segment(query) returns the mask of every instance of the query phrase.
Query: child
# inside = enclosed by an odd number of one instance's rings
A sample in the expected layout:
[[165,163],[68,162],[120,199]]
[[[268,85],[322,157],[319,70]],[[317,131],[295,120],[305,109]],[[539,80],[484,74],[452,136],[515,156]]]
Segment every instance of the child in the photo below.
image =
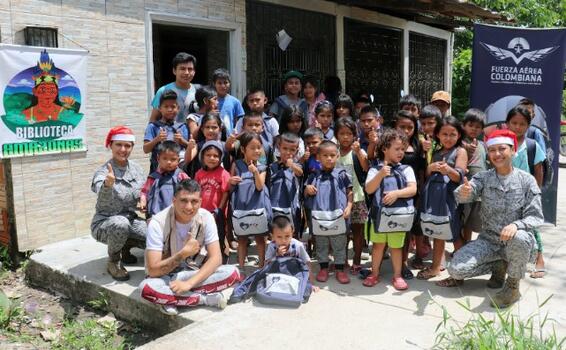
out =
[[436,106],[432,105],[426,105],[420,113],[419,117],[419,121],[421,129],[421,133],[419,137],[422,147],[424,153],[428,164],[430,164],[432,160],[432,154],[436,149],[437,143],[434,137],[434,132],[437,125],[439,124],[442,117],[440,110]]
[[280,122],[283,110],[291,105],[297,105],[303,112],[304,116],[308,115],[308,105],[306,101],[299,96],[302,88],[301,81],[304,75],[297,71],[291,70],[284,75],[283,80],[284,95],[277,97],[273,102],[269,110],[269,114],[276,118]]
[[380,122],[379,113],[376,108],[369,105],[363,107],[360,111],[359,116],[358,125],[361,130],[360,140],[360,144],[361,148],[365,150],[368,156],[368,159],[371,160],[375,159],[376,155],[376,146],[378,138],[378,132],[381,126]]
[[316,127],[321,129],[323,133],[324,140],[328,140],[336,143],[336,139],[334,137],[334,131],[332,127],[333,121],[333,106],[331,102],[324,100],[326,101],[319,102],[315,108]]
[[[248,113],[253,112],[262,114],[263,118],[263,130],[262,135],[265,139],[269,140],[273,140],[279,133],[279,124],[276,118],[264,112],[266,103],[267,103],[267,98],[264,91],[260,89],[253,89],[248,93],[244,99],[246,104]],[[241,133],[243,128],[243,118],[239,118],[237,122],[235,127],[236,133]]]
[[355,118],[354,113],[354,108],[352,99],[348,95],[344,94],[340,94],[338,97],[334,106],[335,110],[335,120],[344,117],[348,117]]
[[275,216],[272,225],[272,241],[267,246],[265,257],[266,263],[269,263],[279,257],[294,257],[303,261],[309,268],[309,280],[313,285],[312,290],[316,292],[320,289],[314,285],[314,277],[312,270],[311,260],[302,242],[299,241],[292,237],[294,229],[293,224],[286,216]]
[[[306,126],[301,109],[294,105],[293,105],[288,108],[284,110],[282,115],[281,122],[279,129],[279,134],[282,134],[288,132],[293,134],[297,136],[299,141],[298,152],[294,155],[294,159],[297,161],[302,158],[305,152],[305,146],[303,140],[300,138],[303,134],[306,128]],[[274,151],[274,156],[276,159],[280,156],[278,147]]]
[[367,92],[361,92],[357,94],[353,100],[354,104],[354,111],[355,115],[360,116],[362,108],[366,107],[366,106],[370,105],[369,93]]
[[296,135],[292,133],[282,133],[278,139],[277,148],[280,155],[279,160],[270,165],[270,173],[269,190],[273,215],[284,215],[292,221],[294,227],[300,228],[300,198],[301,180],[303,173],[302,165],[296,163],[294,159],[298,150],[300,138]]
[[[259,135],[262,143],[261,155],[259,157],[259,164],[266,166],[271,165],[273,154],[272,145],[269,141],[262,137],[263,127],[263,119],[262,114],[256,112],[252,112],[245,115],[243,119],[243,126],[244,132],[251,132]],[[240,149],[240,145],[238,141],[239,134],[234,131],[227,140],[226,145],[226,150],[229,152]],[[236,154],[234,158],[239,158],[242,154]]]
[[[474,175],[482,171],[486,170],[486,159],[487,155],[486,148],[483,141],[478,140],[485,126],[486,117],[485,113],[478,109],[472,108],[465,113],[463,123],[463,128],[465,135],[462,142],[463,147],[466,149],[468,157],[468,171],[466,175],[467,180],[471,180]],[[463,228],[462,235],[465,242],[471,241],[472,232],[480,232],[482,227],[482,221],[479,213],[481,204],[478,200],[471,203],[462,204],[463,216]]]
[[[536,141],[527,137],[526,136],[532,120],[529,108],[523,105],[518,105],[510,110],[507,115],[506,122],[508,129],[516,134],[518,142],[518,148],[513,161],[513,166],[529,173],[534,176],[540,189],[543,183],[544,172],[543,163],[546,159],[546,155],[544,151]],[[543,247],[539,230],[534,230],[535,240],[536,238],[538,252],[534,271],[532,271],[530,276],[533,278],[542,278],[545,274],[545,265],[542,253]]]
[[440,90],[433,93],[430,103],[438,108],[441,112],[442,117],[446,117],[449,115],[448,112],[450,108],[451,104],[451,98],[449,93],[445,91]]
[[314,127],[316,120],[314,110],[317,103],[326,99],[324,93],[320,92],[318,81],[314,76],[305,76],[303,83],[303,95],[306,102],[308,106],[307,123],[304,122],[305,126]]
[[[450,228],[452,232],[454,246],[455,250],[461,247],[462,241],[460,238],[461,231],[460,210],[457,205],[454,196],[454,190],[463,180],[463,176],[467,170],[467,152],[461,145],[463,134],[463,130],[460,122],[455,117],[449,116],[440,120],[435,129],[435,138],[441,147],[432,154],[432,161],[428,166],[426,172],[426,176],[430,178],[433,173],[438,173],[444,177],[445,187],[446,193],[435,193],[432,191],[422,195],[431,198],[445,198],[448,205],[451,216]],[[417,276],[418,279],[427,280],[439,275],[442,269],[442,262],[444,257],[445,241],[440,239],[434,239],[433,250],[433,258],[431,266],[420,271]],[[436,283],[440,286],[448,286],[456,280],[449,278]],[[424,192],[428,190],[428,186],[425,186]],[[437,187],[430,187],[433,189]]]
[[317,156],[318,152],[318,148],[324,139],[324,135],[321,129],[317,128],[308,128],[303,135],[304,141],[306,145],[306,150],[304,155],[302,159],[304,165],[303,168],[305,173],[304,176],[306,179],[311,174],[317,172],[321,170],[321,166],[318,160]]
[[209,211],[214,215],[218,230],[219,239],[225,263],[229,254],[225,249],[225,215],[229,192],[229,185],[230,173],[221,166],[224,153],[224,148],[221,142],[214,140],[203,143],[199,156],[202,168],[196,172],[195,179],[201,187],[201,196],[202,200],[201,207]]
[[311,211],[310,226],[315,238],[317,256],[320,266],[320,270],[316,277],[317,281],[324,282],[328,281],[329,247],[333,250],[336,278],[339,283],[346,284],[350,282],[348,275],[344,270],[346,259],[346,220],[350,217],[353,199],[352,184],[345,170],[335,168],[339,155],[338,146],[333,142],[326,140],[319,145],[317,157],[321,165],[321,171],[310,175],[306,182],[305,191],[305,206]]
[[189,134],[186,125],[182,123],[175,123],[175,118],[178,112],[177,95],[173,90],[165,90],[161,96],[159,106],[159,111],[161,115],[161,119],[157,121],[149,123],[145,130],[143,150],[146,154],[151,152],[150,167],[150,173],[154,172],[157,168],[158,163],[157,158],[157,151],[156,146],[160,143],[166,140],[172,140],[180,145],[179,156],[184,158],[184,150],[189,144]]
[[[201,123],[196,136],[196,141],[191,138],[191,147],[194,151],[185,153],[185,157],[186,171],[190,176],[194,177],[196,173],[201,167],[200,159],[196,156],[199,150],[201,150],[204,144],[209,141],[220,141],[222,145],[224,143],[220,140],[225,138],[225,131],[222,126],[222,123],[217,113],[212,112],[204,115],[201,120]],[[225,168],[229,168],[230,162],[230,158],[229,154],[223,154],[223,158],[221,160],[222,164]]]
[[[426,167],[426,162],[422,152],[421,144],[418,137],[417,127],[418,123],[416,116],[407,110],[399,110],[393,121],[393,125],[396,130],[403,133],[408,139],[408,143],[401,163],[411,167],[418,184],[424,185],[424,175]],[[415,222],[406,238],[406,243],[403,250],[403,265],[402,274],[404,279],[412,279],[414,276],[407,266],[407,261],[411,238],[414,236],[416,253],[414,258],[421,259],[428,254],[428,252],[419,222]]]
[[231,82],[229,72],[223,68],[214,70],[212,79],[215,89],[218,95],[218,109],[220,112],[220,116],[229,135],[232,131],[233,127],[235,126],[236,120],[245,114],[242,105],[238,99],[229,94]]
[[[248,236],[243,234],[245,230],[248,235],[254,235],[257,249],[259,256],[259,268],[263,267],[265,259],[265,247],[266,243],[265,236],[268,232],[268,223],[271,219],[271,207],[268,190],[265,184],[267,167],[258,163],[263,148],[261,139],[258,134],[251,132],[245,132],[239,136],[240,148],[243,158],[235,161],[232,166],[231,172],[231,176],[229,181],[232,186],[232,195],[231,199],[232,215],[234,230],[238,236],[238,262],[241,269],[243,269],[247,253]],[[251,210],[262,211],[262,215],[256,216],[256,230],[253,231],[242,221],[243,226],[236,221],[241,217],[236,217],[234,212],[239,211],[249,211]]]
[[213,112],[217,112],[218,108],[217,92],[210,86],[203,86],[196,90],[195,99],[189,107],[197,112],[192,113],[187,116],[186,121],[188,127],[193,138],[197,139],[198,129],[201,124],[201,120],[204,115]]
[[[410,166],[402,166],[400,163],[404,155],[408,142],[406,135],[394,129],[385,129],[380,137],[378,145],[378,157],[380,161],[377,165],[372,167],[369,172],[365,184],[365,188],[368,194],[376,193],[374,197],[374,211],[379,207],[394,206],[400,198],[411,198],[415,196],[417,188],[414,172]],[[404,244],[406,232],[378,232],[378,227],[375,227],[375,232],[370,233],[370,239],[373,243],[372,254],[372,270],[370,275],[364,279],[363,285],[367,287],[374,287],[379,281],[379,272],[386,244],[387,244],[391,252],[391,260],[393,267],[392,285],[397,290],[406,290],[408,286],[402,275],[402,249]],[[396,189],[386,192],[382,189],[391,188],[384,185],[386,181],[393,184]],[[375,211],[374,223],[378,223],[379,212]]]
[[350,221],[354,252],[353,261],[350,271],[352,275],[357,275],[361,269],[361,255],[364,244],[363,230],[368,219],[368,211],[363,186],[367,172],[369,169],[369,164],[366,152],[361,148],[357,134],[356,124],[350,117],[344,117],[337,120],[335,125],[335,129],[338,141],[340,154],[337,164],[343,168],[351,175],[353,196],[353,202]]
[[414,115],[417,119],[419,119],[421,107],[421,101],[411,94],[407,94],[403,96],[402,96],[399,103],[399,109],[407,111]]
[[172,204],[175,185],[181,181],[189,178],[187,174],[178,168],[179,162],[179,154],[180,148],[178,144],[173,141],[165,140],[156,147],[158,163],[158,167],[156,171],[152,172],[148,177],[141,190],[140,199],[140,208],[147,212],[148,218],[163,210]]

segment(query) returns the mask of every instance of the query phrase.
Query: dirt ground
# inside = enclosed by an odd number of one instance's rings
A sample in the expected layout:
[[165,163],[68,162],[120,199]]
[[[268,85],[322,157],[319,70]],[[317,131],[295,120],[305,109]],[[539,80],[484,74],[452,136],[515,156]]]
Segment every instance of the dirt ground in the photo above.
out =
[[75,349],[78,347],[97,348],[131,349],[155,339],[155,335],[142,329],[136,325],[116,320],[112,314],[105,311],[105,304],[103,296],[89,305],[86,300],[84,305],[78,305],[65,297],[43,290],[28,286],[25,282],[23,268],[16,271],[8,271],[0,269],[0,289],[10,300],[14,312],[7,322],[2,325],[2,310],[0,302],[0,349]]

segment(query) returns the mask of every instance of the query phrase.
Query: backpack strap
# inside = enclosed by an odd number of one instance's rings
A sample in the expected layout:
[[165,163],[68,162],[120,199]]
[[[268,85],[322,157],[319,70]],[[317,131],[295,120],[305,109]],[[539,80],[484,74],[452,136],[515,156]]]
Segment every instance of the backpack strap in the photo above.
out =
[[351,151],[353,163],[354,171],[360,185],[365,184],[365,179],[366,181],[367,174],[363,169],[359,160],[356,154],[352,150],[352,153]]
[[536,156],[536,141],[532,139],[527,137],[525,139],[527,151],[527,157],[529,169],[530,174],[534,176],[535,171],[534,170],[535,167],[534,160]]

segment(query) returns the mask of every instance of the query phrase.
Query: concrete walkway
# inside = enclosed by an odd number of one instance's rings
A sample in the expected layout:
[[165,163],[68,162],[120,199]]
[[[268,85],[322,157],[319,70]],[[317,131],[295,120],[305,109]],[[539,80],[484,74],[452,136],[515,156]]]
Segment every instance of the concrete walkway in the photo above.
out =
[[[298,309],[288,309],[263,306],[254,302],[239,303],[221,311],[203,307],[184,311],[177,317],[165,317],[152,306],[139,300],[136,289],[144,274],[141,261],[132,274],[132,280],[126,283],[116,283],[105,272],[105,246],[85,237],[44,247],[41,252],[32,256],[29,278],[32,283],[49,281],[49,287],[83,301],[95,298],[100,291],[104,292],[118,317],[136,320],[165,333],[174,331],[146,345],[142,349],[157,349],[186,347],[192,349],[284,349],[292,347],[338,349],[344,348],[365,349],[419,349],[432,347],[435,340],[435,329],[442,320],[442,304],[454,319],[464,323],[473,315],[457,303],[469,303],[472,313],[481,313],[484,317],[494,318],[494,311],[489,305],[488,294],[495,292],[484,287],[488,276],[466,281],[461,288],[439,288],[432,281],[447,277],[447,273],[428,282],[414,279],[409,282],[409,291],[398,292],[390,285],[391,267],[389,260],[384,261],[382,280],[375,288],[362,287],[360,279],[353,278],[350,285],[340,285],[331,277],[319,293],[313,294],[309,302]],[[511,311],[524,319],[540,309],[538,305],[552,294],[550,301],[539,310],[555,320],[554,326],[558,335],[566,336],[566,271],[566,247],[563,230],[566,225],[566,172],[561,170],[562,179],[559,191],[558,227],[545,226],[542,230],[548,274],[545,278],[537,280],[526,277],[521,286],[523,298]]]

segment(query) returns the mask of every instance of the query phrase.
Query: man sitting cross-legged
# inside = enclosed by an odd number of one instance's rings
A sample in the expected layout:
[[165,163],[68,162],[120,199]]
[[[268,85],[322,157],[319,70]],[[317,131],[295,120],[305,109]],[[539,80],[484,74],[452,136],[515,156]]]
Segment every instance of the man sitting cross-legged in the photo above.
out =
[[230,286],[239,280],[239,271],[233,266],[221,265],[222,260],[216,224],[213,215],[201,207],[200,185],[195,181],[187,179],[176,184],[172,205],[153,216],[148,226],[145,263],[148,276],[140,285],[141,297],[151,302],[161,305],[163,313],[177,315],[177,306],[189,306],[206,305],[224,308],[227,302],[223,294],[218,292]]

